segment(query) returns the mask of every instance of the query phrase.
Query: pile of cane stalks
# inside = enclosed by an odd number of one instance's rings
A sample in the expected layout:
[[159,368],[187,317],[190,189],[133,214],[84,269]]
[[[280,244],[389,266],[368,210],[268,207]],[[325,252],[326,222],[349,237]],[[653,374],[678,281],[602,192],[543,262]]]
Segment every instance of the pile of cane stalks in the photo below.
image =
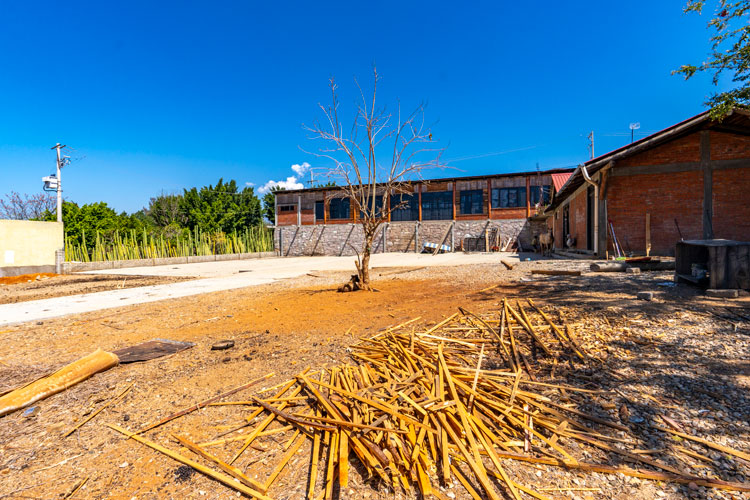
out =
[[[306,499],[329,499],[348,486],[352,467],[374,487],[413,494],[416,490],[425,498],[448,499],[445,487],[459,482],[473,499],[528,498],[547,499],[544,493],[531,488],[507,469],[512,461],[586,471],[739,491],[750,491],[750,485],[688,474],[658,458],[634,452],[626,425],[582,410],[576,399],[602,394],[607,390],[542,382],[542,377],[558,366],[603,369],[602,362],[553,309],[542,309],[529,300],[512,304],[505,300],[497,313],[482,316],[463,309],[430,328],[420,327],[419,318],[394,326],[351,347],[353,362],[314,372],[308,369],[284,383],[263,390],[248,401],[219,401],[256,383],[259,379],[193,406],[133,433],[110,424],[110,427],[201,472],[246,495],[265,500],[285,491],[276,481],[298,452],[308,457]],[[154,442],[141,435],[178,417],[212,404],[242,412],[243,423],[223,434],[222,439],[197,444],[180,435],[172,434],[172,438],[202,461]],[[275,465],[262,480],[240,465],[249,447],[275,457]],[[666,426],[662,430],[746,461],[748,454],[684,434]],[[257,446],[261,436],[283,436],[273,451]],[[608,455],[632,466],[602,464]],[[588,462],[581,459],[583,448],[590,450]],[[216,446],[224,446],[219,452],[207,451]]]

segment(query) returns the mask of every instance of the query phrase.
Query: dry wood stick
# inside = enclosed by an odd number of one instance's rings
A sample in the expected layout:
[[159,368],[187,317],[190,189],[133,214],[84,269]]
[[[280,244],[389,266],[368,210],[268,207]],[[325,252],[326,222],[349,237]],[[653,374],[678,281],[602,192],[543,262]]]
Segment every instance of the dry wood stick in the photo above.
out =
[[725,446],[712,442],[702,438],[657,425],[651,425],[653,427],[664,432],[668,432],[677,436],[700,443],[706,446],[742,459],[750,462],[750,454]]
[[[519,352],[512,329],[508,323],[508,306],[507,301],[504,297],[503,302],[503,308],[501,318],[501,325],[508,325],[508,334],[510,341],[511,354],[513,359],[512,368],[514,372],[519,372],[521,369],[521,362],[519,358]],[[533,375],[530,371],[528,365],[524,362],[527,367],[527,372],[529,372],[529,376],[533,379]]]
[[455,319],[458,315],[458,313],[453,313],[452,315],[430,328],[421,335],[427,335],[432,333],[442,327],[448,324]]
[[545,353],[550,356],[553,356],[552,352],[549,349],[541,340],[536,334],[531,326],[526,324],[526,323],[513,308],[508,303],[508,310],[514,318],[529,334],[542,348]]
[[[328,417],[314,416],[308,415],[307,418],[343,427],[348,427],[358,429],[362,429],[383,432],[390,433],[405,434],[406,431],[395,429],[390,429],[383,427],[368,425],[344,420],[327,418]],[[292,414],[296,417],[302,416],[299,414]]]
[[276,374],[272,372],[231,390],[189,407],[172,414],[165,418],[153,424],[147,426],[135,432],[134,434],[141,434],[160,426],[170,421],[190,413],[218,400],[246,389],[266,379],[273,377]]
[[348,434],[345,432],[339,432],[339,451],[338,449],[339,456],[338,460],[339,472],[339,486],[343,488],[348,486],[349,458],[349,447]]
[[[224,438],[216,440],[206,442],[198,443],[198,446],[203,447],[213,446],[225,444],[230,442],[241,441],[246,439],[250,436],[247,434],[241,435],[229,438]],[[292,429],[294,427],[290,425],[267,431],[262,432],[257,436],[259,437],[285,432]]]
[[331,500],[333,491],[334,474],[338,455],[338,439],[339,433],[335,431],[332,435],[331,444],[329,448],[325,487],[324,494],[324,498],[327,500]]
[[268,488],[264,485],[249,478],[239,469],[228,464],[204,450],[198,445],[181,436],[174,434],[170,434],[174,439],[194,453],[215,464],[225,472],[236,478],[243,484],[264,494],[267,492]]
[[513,459],[532,463],[556,466],[572,469],[584,470],[608,474],[614,474],[621,473],[628,476],[654,480],[684,484],[695,482],[697,485],[734,491],[750,492],[750,483],[741,483],[727,482],[716,479],[708,479],[697,476],[677,475],[653,471],[639,471],[624,467],[617,467],[600,464],[595,464],[580,462],[576,464],[567,464],[558,459],[543,457],[531,457],[526,455],[501,451],[496,451],[497,455],[503,458]]
[[553,330],[558,337],[563,341],[567,341],[572,347],[574,352],[582,359],[584,359],[584,354],[583,356],[582,350],[571,338],[567,336],[560,330],[558,326],[554,324],[549,316],[537,306],[534,303],[529,297],[527,300],[530,305],[542,316],[549,325],[551,330]]
[[486,479],[486,473],[483,464],[479,455],[479,450],[473,433],[469,421],[466,411],[458,395],[455,384],[448,367],[444,356],[442,344],[438,346],[438,356],[441,368],[444,374],[449,390],[451,396],[456,403],[456,407],[471,451],[478,470],[482,472]]
[[294,455],[304,443],[307,438],[303,435],[299,437],[294,445],[290,447],[270,475],[268,479],[265,484],[266,491],[270,488],[273,483],[277,478],[284,468]]
[[[353,449],[363,463],[376,472],[384,481],[389,482],[389,478],[385,475],[378,459],[372,455],[372,448],[370,448],[366,439],[349,435],[349,439],[353,445]],[[297,377],[299,377],[313,396],[317,399],[318,403],[329,413],[334,417],[343,420],[342,416],[338,409],[321,393],[312,385],[311,381],[320,382],[313,379],[307,379],[303,374]],[[335,433],[326,433],[326,436],[335,436]],[[340,432],[349,432],[343,430]]]
[[501,478],[505,483],[512,496],[515,500],[521,500],[521,498],[512,480],[511,480],[502,466],[497,456],[494,452],[494,449],[492,445],[488,440],[481,432],[476,432],[485,450],[488,454],[493,464],[500,474]]
[[76,485],[72,490],[72,491],[63,497],[63,500],[65,500],[71,498],[88,482],[89,478],[89,476],[85,478]]
[[267,404],[256,398],[252,399],[259,405],[269,412],[287,421],[292,424],[295,424],[299,426],[307,426],[318,430],[331,431],[337,430],[337,428],[332,426],[326,425],[296,417],[272,406]]
[[136,382],[133,382],[123,390],[123,391],[103,405],[74,427],[63,435],[62,437],[65,438],[74,432],[96,416],[103,410],[109,406],[123,398],[132,388]]
[[495,490],[486,474],[486,470],[482,464],[475,462],[470,451],[465,446],[462,439],[457,435],[451,426],[447,422],[444,414],[438,412],[437,417],[440,421],[448,434],[455,444],[456,444],[478,480],[484,489],[488,497],[493,500],[500,500],[500,497]]
[[462,471],[455,466],[451,464],[450,468],[463,486],[474,500],[483,500],[483,498],[473,487],[471,483],[465,476]]
[[[321,440],[321,432],[316,432],[314,436],[312,451],[312,456],[311,460],[309,482],[307,494],[307,500],[313,500],[315,487],[317,479]],[[320,412],[316,407],[315,413],[316,417]]]
[[[256,439],[258,435],[264,431],[266,427],[272,423],[277,416],[273,413],[262,421],[248,437],[244,442],[242,446],[229,462],[230,465],[234,463],[244,451]],[[299,387],[292,393],[295,397],[302,389],[302,387]],[[281,391],[285,391],[295,383],[291,382]],[[280,405],[279,409],[284,409],[287,405],[286,401]]]
[[[472,385],[472,391],[476,391],[479,375],[484,354],[484,348],[485,344],[482,344],[478,361]],[[470,396],[468,404],[468,412],[471,413],[472,411],[474,399],[474,392]]]
[[395,408],[393,406],[376,401],[372,399],[366,398],[323,382],[312,379],[308,379],[304,376],[300,378],[309,385],[314,384],[342,394],[342,395],[359,401],[389,413],[396,418],[406,421],[420,427],[422,426],[422,423],[400,412]]
[[168,449],[136,434],[128,431],[112,424],[104,424],[108,427],[151,448],[164,454],[183,464],[191,467],[197,471],[214,479],[222,483],[230,488],[260,500],[272,500],[264,494],[242,484],[237,482],[233,477],[217,472],[178,453]]

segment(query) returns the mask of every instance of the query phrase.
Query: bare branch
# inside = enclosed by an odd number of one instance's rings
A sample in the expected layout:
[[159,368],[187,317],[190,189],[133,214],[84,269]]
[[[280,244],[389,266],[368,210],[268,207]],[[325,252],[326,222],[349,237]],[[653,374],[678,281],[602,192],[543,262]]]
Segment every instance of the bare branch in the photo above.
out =
[[[359,93],[359,103],[355,104],[354,117],[348,136],[344,136],[344,128],[339,118],[339,103],[336,86],[332,78],[329,82],[331,105],[318,104],[325,117],[326,128],[317,122],[311,126],[302,126],[310,135],[310,139],[324,142],[316,151],[305,151],[310,154],[330,161],[332,165],[326,175],[338,184],[340,193],[327,196],[348,198],[352,218],[361,225],[364,238],[363,248],[357,252],[359,279],[366,288],[369,283],[369,260],[374,238],[382,224],[389,221],[392,213],[408,205],[408,201],[396,197],[402,195],[415,195],[412,181],[421,179],[421,172],[428,168],[444,168],[441,158],[445,148],[436,146],[431,130],[425,126],[425,103],[420,104],[409,114],[403,116],[400,102],[394,116],[377,103],[379,76],[377,69],[373,65],[371,94],[367,94],[356,78],[355,84]],[[380,149],[387,147],[389,159],[385,164],[379,163]]]

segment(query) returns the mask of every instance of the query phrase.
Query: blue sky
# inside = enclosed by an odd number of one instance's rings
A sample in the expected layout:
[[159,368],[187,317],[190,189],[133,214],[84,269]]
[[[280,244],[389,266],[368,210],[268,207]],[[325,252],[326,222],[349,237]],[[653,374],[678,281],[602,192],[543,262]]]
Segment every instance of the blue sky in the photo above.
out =
[[684,1],[586,2],[239,2],[5,2],[0,20],[0,117],[0,195],[13,190],[29,193],[40,191],[41,178],[54,170],[54,152],[48,149],[58,141],[70,145],[73,163],[62,172],[66,198],[81,203],[105,201],[117,210],[134,211],[146,206],[151,196],[215,182],[220,177],[258,185],[295,175],[290,166],[307,162],[318,168],[327,164],[299,150],[312,147],[301,125],[321,118],[317,104],[328,100],[327,78],[335,76],[345,105],[357,98],[353,78],[368,82],[373,61],[381,74],[381,102],[392,108],[398,98],[405,109],[426,100],[428,116],[454,170],[433,175],[471,175],[572,166],[588,158],[586,134],[595,131],[597,155],[629,142],[629,122],[641,122],[640,137],[701,112],[707,96],[715,90],[706,74],[687,81],[669,73],[681,64],[702,62],[708,53],[707,15],[683,15]]

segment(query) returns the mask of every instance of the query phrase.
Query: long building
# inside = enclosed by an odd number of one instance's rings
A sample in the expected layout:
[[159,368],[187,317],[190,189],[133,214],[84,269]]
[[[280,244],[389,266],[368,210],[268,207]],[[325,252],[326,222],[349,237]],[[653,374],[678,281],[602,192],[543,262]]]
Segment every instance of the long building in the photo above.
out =
[[[444,250],[485,251],[510,245],[520,245],[522,249],[530,249],[533,237],[546,230],[544,210],[554,199],[558,189],[566,182],[574,169],[557,169],[553,170],[482,176],[444,178],[411,182],[411,193],[398,195],[397,203],[402,206],[391,213],[390,220],[382,225],[375,242],[375,252],[418,252],[440,245]],[[362,246],[362,230],[355,212],[340,188],[326,187],[309,189],[276,191],[276,217],[275,234],[277,251],[282,255],[352,255]]]

